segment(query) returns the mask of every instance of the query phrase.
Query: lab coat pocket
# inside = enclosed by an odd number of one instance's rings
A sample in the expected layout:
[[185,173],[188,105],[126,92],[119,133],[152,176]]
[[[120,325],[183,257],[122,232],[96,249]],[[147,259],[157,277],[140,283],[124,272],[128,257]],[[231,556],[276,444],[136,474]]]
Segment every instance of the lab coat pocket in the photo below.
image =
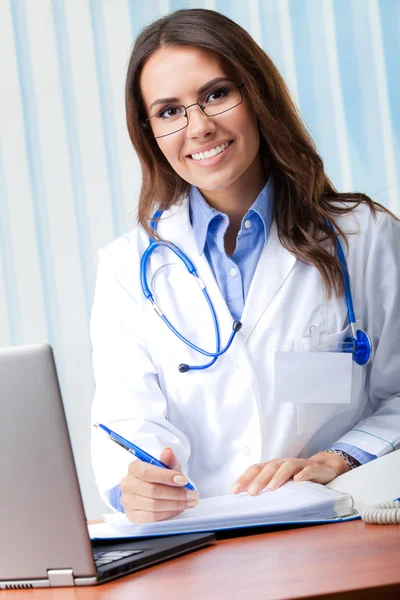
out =
[[321,426],[338,413],[349,410],[354,389],[353,372],[353,362],[351,352],[343,352],[350,347],[343,345],[344,339],[352,334],[349,326],[336,334],[321,336],[318,346],[311,346],[310,337],[292,341],[292,351],[287,351],[288,345],[283,349],[275,352],[274,369],[274,402],[287,402],[295,404],[297,415],[298,434],[315,433]]

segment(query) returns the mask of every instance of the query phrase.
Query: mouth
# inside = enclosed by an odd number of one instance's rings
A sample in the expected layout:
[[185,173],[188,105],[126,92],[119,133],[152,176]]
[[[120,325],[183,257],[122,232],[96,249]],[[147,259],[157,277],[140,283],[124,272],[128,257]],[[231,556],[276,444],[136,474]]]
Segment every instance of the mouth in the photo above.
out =
[[[200,166],[204,166],[211,165],[219,161],[222,156],[226,154],[231,146],[234,142],[234,140],[230,140],[223,145],[228,144],[223,150],[213,155],[209,155],[208,157],[204,157],[204,153],[193,153],[198,158],[193,158],[193,155],[190,154],[186,156],[190,160],[200,165]],[[203,154],[203,158],[200,158],[199,154]]]

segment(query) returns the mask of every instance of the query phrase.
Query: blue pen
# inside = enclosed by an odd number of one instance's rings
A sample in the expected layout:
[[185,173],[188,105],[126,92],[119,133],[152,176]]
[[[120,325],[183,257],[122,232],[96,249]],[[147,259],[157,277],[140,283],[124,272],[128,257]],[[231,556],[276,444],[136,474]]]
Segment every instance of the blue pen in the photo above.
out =
[[[119,445],[140,460],[147,463],[156,465],[156,466],[167,469],[170,469],[170,467],[164,463],[158,460],[131,442],[127,440],[121,436],[104,425],[99,423],[94,423],[95,427],[103,431],[107,434],[110,439]],[[188,483],[183,487],[189,490],[195,490],[194,486],[190,483]]]

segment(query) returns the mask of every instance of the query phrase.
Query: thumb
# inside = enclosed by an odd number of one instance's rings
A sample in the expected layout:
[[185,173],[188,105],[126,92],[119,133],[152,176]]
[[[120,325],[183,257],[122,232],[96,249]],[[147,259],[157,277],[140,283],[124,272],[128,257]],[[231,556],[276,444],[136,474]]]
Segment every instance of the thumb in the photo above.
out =
[[165,447],[167,448],[164,448],[160,455],[160,461],[164,463],[169,467],[172,469],[182,472],[181,464],[175,456],[174,452],[173,451],[170,447]]

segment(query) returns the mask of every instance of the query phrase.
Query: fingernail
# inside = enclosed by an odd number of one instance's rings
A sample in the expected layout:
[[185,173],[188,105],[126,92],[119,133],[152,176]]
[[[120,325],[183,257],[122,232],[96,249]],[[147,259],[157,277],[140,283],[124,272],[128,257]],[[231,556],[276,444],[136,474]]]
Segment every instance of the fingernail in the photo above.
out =
[[189,501],[187,504],[188,507],[193,507],[197,505],[198,504],[198,500],[191,500],[193,501]]
[[199,495],[198,491],[189,491],[188,493],[187,491],[186,497],[188,500],[195,499],[197,500],[199,496]]
[[248,492],[252,495],[256,495],[259,491],[259,484],[255,483],[253,483],[249,488]]
[[179,485],[185,485],[187,482],[188,484],[188,479],[183,475],[175,475],[173,479],[174,483],[178,484]]
[[304,479],[304,475],[300,474],[297,475],[296,476],[295,474],[294,479],[298,481]]
[[230,494],[236,494],[240,491],[241,487],[242,486],[238,483],[235,483],[231,488]]
[[273,490],[277,489],[280,486],[279,481],[272,479],[268,485],[267,486],[268,489]]

